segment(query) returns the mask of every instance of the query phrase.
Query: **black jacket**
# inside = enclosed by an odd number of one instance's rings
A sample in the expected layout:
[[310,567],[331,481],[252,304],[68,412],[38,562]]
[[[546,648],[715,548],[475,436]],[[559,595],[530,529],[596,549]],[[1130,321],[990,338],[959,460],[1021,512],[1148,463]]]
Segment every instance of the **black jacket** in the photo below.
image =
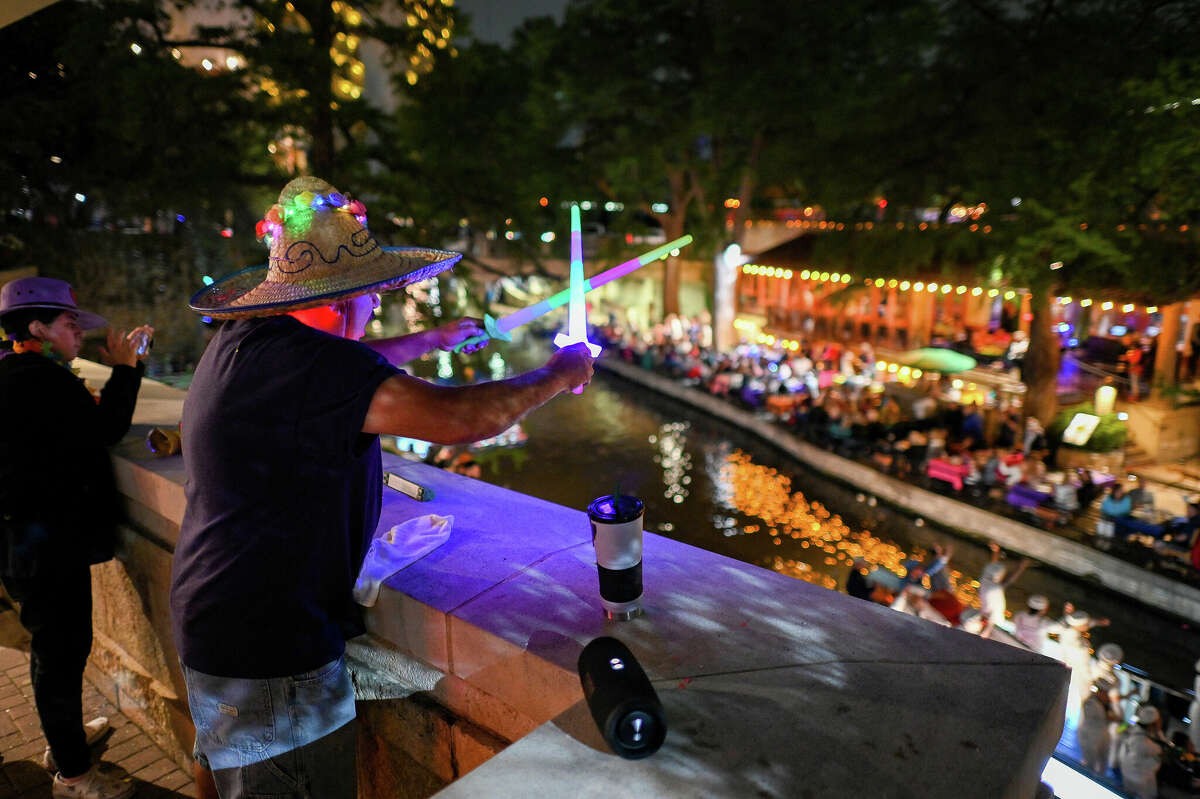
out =
[[62,366],[37,353],[11,354],[0,360],[0,577],[35,577],[56,566],[98,563],[113,557],[120,506],[108,449],[128,432],[144,367],[115,366],[98,403],[78,378]]

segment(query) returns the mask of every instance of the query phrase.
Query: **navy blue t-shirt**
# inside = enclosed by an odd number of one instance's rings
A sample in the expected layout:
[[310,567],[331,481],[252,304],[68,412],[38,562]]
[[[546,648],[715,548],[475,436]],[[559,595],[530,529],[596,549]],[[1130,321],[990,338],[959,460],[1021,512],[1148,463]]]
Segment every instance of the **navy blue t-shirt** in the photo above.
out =
[[183,663],[201,672],[226,677],[278,677],[312,670],[342,655],[345,639],[363,631],[361,615],[350,594],[366,548],[378,522],[381,502],[381,461],[377,437],[360,433],[372,396],[382,382],[400,371],[367,346],[315,330],[287,316],[226,322],[207,347],[184,402],[182,429],[187,505],[174,558],[170,600],[175,638]]

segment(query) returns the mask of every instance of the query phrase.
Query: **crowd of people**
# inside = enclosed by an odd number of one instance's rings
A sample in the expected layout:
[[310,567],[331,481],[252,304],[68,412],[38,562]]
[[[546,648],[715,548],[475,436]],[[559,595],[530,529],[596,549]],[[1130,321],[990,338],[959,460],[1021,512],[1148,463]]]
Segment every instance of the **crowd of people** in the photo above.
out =
[[[1113,476],[1085,468],[1055,469],[1059,441],[1047,434],[1042,421],[1000,401],[987,408],[964,399],[949,379],[930,372],[902,382],[880,371],[871,343],[807,340],[769,345],[743,343],[727,352],[713,347],[711,321],[703,314],[694,318],[672,316],[644,330],[615,320],[596,329],[597,340],[627,362],[667,375],[748,409],[768,413],[776,422],[812,443],[866,463],[902,479],[949,486],[977,504],[1051,530],[1072,523],[1088,534],[1128,541],[1137,534],[1153,547],[1144,557],[1138,547],[1137,556],[1200,574],[1200,497],[1195,497],[1185,516],[1147,521],[1136,514],[1137,503],[1125,508],[1108,500],[1111,492],[1119,499],[1127,488]],[[1004,358],[1019,367],[1024,337],[1013,337]],[[1098,520],[1094,513],[1103,499]]]

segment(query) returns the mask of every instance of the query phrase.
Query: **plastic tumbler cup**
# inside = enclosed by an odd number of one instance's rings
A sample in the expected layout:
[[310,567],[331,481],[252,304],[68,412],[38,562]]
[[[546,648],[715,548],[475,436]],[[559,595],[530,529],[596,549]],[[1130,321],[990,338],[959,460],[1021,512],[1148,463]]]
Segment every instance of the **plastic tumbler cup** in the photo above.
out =
[[641,614],[642,580],[642,540],[644,504],[640,499],[626,495],[607,495],[596,499],[588,507],[598,571],[601,600],[606,616],[611,619],[628,620]]

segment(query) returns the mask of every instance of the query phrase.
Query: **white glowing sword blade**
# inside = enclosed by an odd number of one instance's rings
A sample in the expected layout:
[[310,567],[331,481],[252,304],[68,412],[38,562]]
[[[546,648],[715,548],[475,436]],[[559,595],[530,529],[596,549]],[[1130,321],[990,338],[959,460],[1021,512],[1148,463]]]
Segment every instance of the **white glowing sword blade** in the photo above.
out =
[[593,358],[599,356],[601,348],[587,340],[585,294],[582,256],[581,219],[578,205],[571,205],[571,220],[570,273],[567,332],[556,335],[553,343],[560,348],[580,343],[586,345]]

